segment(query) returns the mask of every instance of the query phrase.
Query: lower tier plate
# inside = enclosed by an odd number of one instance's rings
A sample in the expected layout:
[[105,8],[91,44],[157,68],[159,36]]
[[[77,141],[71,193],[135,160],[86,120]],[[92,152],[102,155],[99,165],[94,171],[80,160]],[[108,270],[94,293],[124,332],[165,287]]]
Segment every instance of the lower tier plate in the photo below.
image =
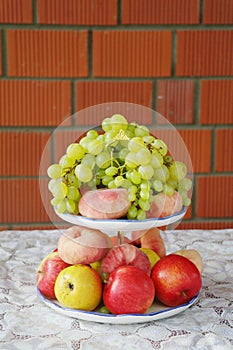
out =
[[193,305],[198,299],[199,294],[193,298],[188,302],[182,305],[175,307],[167,307],[164,305],[156,302],[149,308],[145,314],[127,314],[119,315],[107,314],[101,313],[97,311],[86,311],[68,308],[61,306],[58,301],[45,298],[40,292],[37,287],[37,293],[41,300],[49,307],[59,313],[64,315],[82,320],[94,322],[113,324],[129,324],[149,322],[155,320],[167,318],[173,316],[182,312]]

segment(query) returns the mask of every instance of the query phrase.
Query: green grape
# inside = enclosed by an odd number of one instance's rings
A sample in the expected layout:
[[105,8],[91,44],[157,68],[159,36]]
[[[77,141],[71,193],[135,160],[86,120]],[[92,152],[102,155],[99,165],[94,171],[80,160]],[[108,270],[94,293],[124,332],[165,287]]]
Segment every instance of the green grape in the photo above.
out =
[[56,185],[56,179],[51,179],[48,184],[48,188],[51,193],[53,192],[53,186]]
[[163,141],[160,139],[155,139],[152,144],[152,146],[156,148],[160,153],[163,157],[164,156],[167,154],[167,146],[164,141]]
[[145,147],[143,140],[141,137],[135,137],[131,139],[130,139],[128,143],[128,148],[130,152],[132,152],[136,153],[143,147]]
[[181,179],[179,183],[179,187],[187,191],[189,191],[192,187],[192,183],[191,179],[187,178],[182,178],[184,179]]
[[150,193],[148,189],[141,189],[139,193],[140,197],[144,200],[148,200],[150,195]]
[[113,130],[118,130],[118,131],[122,129],[122,130],[126,130],[128,125],[128,123],[125,117],[120,114],[114,114],[111,118],[111,126]]
[[109,182],[111,181],[115,182],[113,181],[113,177],[108,175],[105,175],[102,179],[102,183],[104,186],[108,186]]
[[137,220],[145,220],[146,218],[146,212],[144,210],[140,209],[139,209],[137,213]]
[[63,155],[59,161],[59,164],[63,167],[61,168],[65,169],[69,168],[68,169],[73,167],[75,163],[75,159],[70,157],[67,155]]
[[81,160],[83,157],[85,153],[85,151],[82,145],[78,143],[71,143],[67,148],[66,153],[69,157],[77,160]]
[[67,198],[71,200],[79,200],[81,196],[79,190],[74,186],[69,186],[68,189],[67,194]]
[[137,167],[139,165],[136,158],[136,153],[130,152],[129,152],[126,157],[125,159],[125,163],[128,168],[132,168],[132,169]]
[[148,211],[150,208],[150,202],[147,200],[145,200],[141,198],[138,200],[138,204],[140,208],[144,211]]
[[149,164],[151,161],[152,156],[149,150],[145,147],[141,148],[136,154],[136,159],[138,164],[145,165]]
[[111,166],[105,170],[106,175],[113,176],[117,174],[118,172],[118,168],[114,166]]
[[103,118],[102,125],[102,129],[106,132],[110,131],[111,129],[111,119],[109,118],[105,118],[104,120]]
[[101,153],[104,147],[104,144],[100,141],[96,139],[92,140],[91,138],[90,141],[87,145],[87,149],[88,153],[92,154],[93,155],[97,155]]
[[163,182],[163,183],[167,182],[167,181],[169,177],[169,171],[165,165],[161,165],[163,166],[157,169],[154,169],[154,178],[157,180],[159,180]]
[[179,186],[177,185],[179,184],[177,179],[176,179],[169,177],[169,180],[168,178],[167,183],[175,189],[178,189]]
[[75,186],[73,187],[79,188],[79,182],[77,177],[72,173],[68,174],[67,175],[67,179],[69,183],[70,186]]
[[130,177],[129,177],[132,183],[136,184],[140,184],[142,180],[141,175],[138,171],[134,169],[130,174]]
[[83,137],[82,137],[80,141],[79,142],[79,143],[83,148],[86,153],[89,144],[92,140],[86,136],[85,136]]
[[86,135],[86,137],[90,138],[91,139],[96,139],[98,136],[98,132],[95,130],[89,130]]
[[66,212],[66,204],[65,200],[61,200],[57,203],[56,208],[57,212],[61,214],[65,212]]
[[174,178],[179,180],[183,179],[186,175],[187,173],[187,169],[185,164],[179,161],[174,161],[169,168],[171,178]]
[[128,195],[128,199],[130,202],[134,202],[136,199],[136,194],[134,193],[129,193]]
[[131,181],[127,180],[128,179],[123,178],[123,180],[121,184],[121,187],[124,188],[128,189],[128,188],[132,186],[132,185]]
[[85,183],[91,181],[92,179],[93,173],[92,175],[92,170],[88,167],[82,164],[80,164],[76,166],[75,170],[75,174],[80,181]]
[[163,187],[163,191],[165,195],[172,196],[174,193],[174,188],[170,185],[167,183],[165,183]]
[[61,181],[57,182],[56,181],[56,185],[55,183],[52,189],[52,193],[55,198],[58,199],[62,200],[63,199],[66,197],[68,189],[66,185],[66,184]]
[[66,211],[69,213],[74,213],[76,209],[76,206],[74,201],[70,199],[66,199],[65,202],[66,207]]
[[163,164],[163,158],[161,154],[157,151],[154,151],[152,154],[151,160],[150,164],[151,162],[152,167],[156,169],[156,168],[160,168]]
[[191,203],[191,201],[187,194],[187,193],[188,192],[183,189],[179,189],[179,191],[178,191],[182,199],[183,205],[185,206],[189,206]]
[[151,135],[147,135],[149,136],[143,136],[143,140],[146,144],[150,144],[153,143],[154,139],[155,141],[155,137]]
[[103,134],[102,134],[98,135],[98,137],[96,139],[103,143],[105,143],[105,135]]
[[111,157],[109,153],[109,152],[106,151],[101,153],[96,156],[96,160],[95,160],[98,167],[102,169],[104,169],[108,168],[111,164]]
[[128,148],[122,148],[119,153],[119,155],[118,155],[120,160],[125,161],[125,159],[127,155],[129,152]]
[[47,172],[48,176],[52,179],[57,179],[61,177],[62,175],[62,166],[59,164],[53,164],[48,167]]
[[137,186],[133,185],[129,187],[128,192],[131,193],[136,194],[138,190]]
[[132,220],[136,218],[137,216],[137,209],[135,205],[131,205],[129,209],[128,208],[127,218]]
[[[118,132],[117,130],[111,130],[105,133],[105,143],[108,144],[113,142]],[[117,141],[114,142],[117,143]]]
[[142,125],[138,125],[135,130],[135,135],[141,137],[147,136],[149,135],[149,131],[147,127]]
[[172,163],[173,159],[171,155],[166,155],[168,156],[164,156],[164,162],[168,164]]
[[108,184],[108,188],[111,189],[116,188],[116,185],[114,180],[110,181]]
[[88,154],[85,154],[81,162],[81,164],[82,164],[90,168],[91,169],[93,169],[95,165],[96,159],[96,157],[94,155],[90,154],[86,153]]
[[138,170],[141,175],[142,179],[146,179],[147,180],[151,179],[154,174],[154,170],[152,166],[149,164],[145,165],[143,165],[139,166]]
[[153,184],[153,188],[154,188],[156,192],[161,192],[163,189],[163,183],[159,180],[154,180],[152,186]]
[[117,176],[114,180],[116,187],[121,187],[124,180],[123,176]]
[[140,188],[143,189],[148,190],[149,192],[150,186],[150,185],[148,181],[144,181],[144,179],[140,185]]
[[60,201],[60,199],[54,198],[49,202],[54,206],[58,206],[57,205]]

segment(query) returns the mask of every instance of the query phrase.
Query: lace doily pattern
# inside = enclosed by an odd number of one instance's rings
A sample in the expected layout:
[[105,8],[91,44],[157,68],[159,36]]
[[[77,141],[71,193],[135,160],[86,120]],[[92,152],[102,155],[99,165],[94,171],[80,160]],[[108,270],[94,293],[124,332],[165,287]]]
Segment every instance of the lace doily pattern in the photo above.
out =
[[33,231],[0,231],[0,349],[44,350],[51,349],[61,350],[65,349],[78,350],[134,349],[139,350],[160,349],[173,350],[202,349],[224,350],[233,349],[233,281],[232,277],[233,265],[233,230],[212,230],[208,231],[196,230],[177,230],[172,232],[166,231],[163,235],[168,252],[187,248],[197,249],[204,259],[203,286],[200,297],[197,303],[183,312],[170,318],[139,324],[114,325],[83,321],[62,315],[49,308],[37,297],[36,290],[35,277],[37,268],[42,259],[55,248],[60,235],[60,231]]

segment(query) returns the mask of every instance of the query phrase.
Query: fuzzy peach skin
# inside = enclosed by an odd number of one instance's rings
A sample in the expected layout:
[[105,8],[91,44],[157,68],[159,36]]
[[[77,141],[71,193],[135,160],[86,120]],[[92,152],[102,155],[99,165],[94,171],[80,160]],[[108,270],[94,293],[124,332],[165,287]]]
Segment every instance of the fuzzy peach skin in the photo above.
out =
[[147,211],[147,218],[153,218],[164,217],[169,216],[177,212],[181,211],[182,207],[182,199],[179,193],[175,191],[173,195],[171,196],[166,195],[162,192],[154,196],[154,199],[152,203],[151,202],[151,207],[149,211]]
[[128,199],[128,190],[121,188],[116,189],[103,189],[93,190],[85,192],[83,196],[80,198],[79,205],[79,211],[81,215],[91,218],[96,219],[116,219],[122,217],[126,215],[131,203]]
[[197,250],[193,249],[182,249],[184,250],[179,250],[173,253],[175,254],[183,256],[187,258],[195,264],[201,274],[203,272],[204,266],[202,258],[200,254]]
[[163,238],[161,236],[160,231],[159,229],[155,227],[148,230],[138,231],[132,231],[131,236],[132,240],[135,240],[137,245],[143,248],[147,248],[151,249],[157,253],[160,257],[162,257],[166,255],[166,249]]
[[87,228],[80,226],[73,226],[66,230],[65,230],[63,235],[59,238],[58,243],[58,253],[61,259],[66,262],[70,264],[89,264],[93,262],[101,259],[107,254],[110,244],[109,237],[104,233],[98,230]]

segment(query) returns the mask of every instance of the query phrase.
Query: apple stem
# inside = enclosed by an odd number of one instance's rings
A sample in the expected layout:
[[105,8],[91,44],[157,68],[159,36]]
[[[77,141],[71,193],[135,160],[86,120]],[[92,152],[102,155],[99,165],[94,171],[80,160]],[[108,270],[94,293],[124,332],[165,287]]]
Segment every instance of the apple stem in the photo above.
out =
[[118,231],[117,235],[118,233],[118,245],[124,244],[123,243],[124,234],[123,231]]

